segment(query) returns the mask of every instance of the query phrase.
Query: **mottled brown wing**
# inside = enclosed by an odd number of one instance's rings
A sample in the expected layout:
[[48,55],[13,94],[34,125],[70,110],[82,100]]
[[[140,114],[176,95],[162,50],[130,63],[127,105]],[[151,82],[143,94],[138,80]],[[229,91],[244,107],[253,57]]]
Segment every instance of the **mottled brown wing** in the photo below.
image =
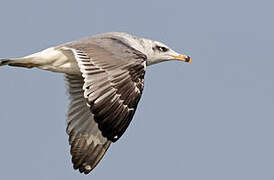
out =
[[70,102],[67,117],[67,133],[69,136],[69,142],[71,146],[71,152],[74,169],[78,169],[82,173],[88,174],[98,163],[101,159],[112,142],[106,139],[102,134],[98,127],[98,124],[95,122],[94,117],[87,105],[84,96],[83,86],[84,82],[83,78],[81,76],[71,75],[66,75],[65,79],[67,83],[69,98]]
[[73,53],[77,61],[84,78],[84,83],[83,87],[84,91],[84,96],[87,100],[91,111],[94,115],[94,119],[98,124],[103,136],[114,142],[118,140],[126,130],[132,119],[135,112],[143,90],[145,70],[146,66],[144,56],[138,52],[127,47],[123,47],[123,58],[118,58],[112,53],[97,45],[89,44],[89,45],[66,47],[66,49],[70,49]]

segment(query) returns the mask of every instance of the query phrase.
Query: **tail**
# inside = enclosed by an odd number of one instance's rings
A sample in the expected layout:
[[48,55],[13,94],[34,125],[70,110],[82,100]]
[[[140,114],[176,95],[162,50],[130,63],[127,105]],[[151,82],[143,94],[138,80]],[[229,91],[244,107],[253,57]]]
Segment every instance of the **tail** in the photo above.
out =
[[0,66],[8,65],[11,60],[9,59],[0,59]]
[[29,59],[23,58],[20,59],[20,58],[16,59],[0,59],[0,66],[8,65],[11,66],[23,67],[27,68],[31,68],[35,67],[35,64],[31,63],[30,63]]

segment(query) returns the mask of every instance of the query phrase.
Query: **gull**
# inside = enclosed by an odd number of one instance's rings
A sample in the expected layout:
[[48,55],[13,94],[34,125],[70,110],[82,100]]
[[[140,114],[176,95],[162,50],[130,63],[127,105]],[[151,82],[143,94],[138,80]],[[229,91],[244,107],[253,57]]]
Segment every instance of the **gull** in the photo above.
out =
[[72,161],[74,169],[78,170],[82,173],[89,174],[96,166],[102,158],[111,144],[117,141],[124,133],[132,120],[143,91],[145,71],[147,66],[165,61],[176,60],[187,62],[193,61],[189,56],[177,53],[164,44],[160,42],[138,37],[126,33],[116,32],[99,34],[79,40],[55,46],[33,54],[21,58],[7,59],[0,59],[0,66],[6,65],[19,67],[32,68],[37,68],[54,72],[64,73],[69,97],[69,105],[67,115],[67,127],[66,131],[69,136],[70,152],[72,156]]

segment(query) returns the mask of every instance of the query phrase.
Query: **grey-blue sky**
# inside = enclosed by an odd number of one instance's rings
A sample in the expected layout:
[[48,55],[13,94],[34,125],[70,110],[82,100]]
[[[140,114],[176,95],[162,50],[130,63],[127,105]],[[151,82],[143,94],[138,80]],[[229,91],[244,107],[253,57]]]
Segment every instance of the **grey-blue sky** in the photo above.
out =
[[116,31],[123,31],[164,42],[176,51],[191,55],[194,62],[190,65],[178,62],[168,62],[149,67],[146,76],[144,94],[132,123],[122,138],[110,148],[105,157],[91,175],[85,176],[73,171],[70,161],[69,148],[65,131],[65,117],[67,102],[62,75],[43,71],[4,67],[0,69],[1,92],[0,97],[0,117],[1,121],[0,134],[1,147],[0,152],[0,179],[91,179],[105,179],[109,178],[132,179],[148,178],[167,179],[186,179],[190,180],[207,179],[213,180],[274,179],[274,147],[273,143],[274,131],[274,97],[273,46],[274,40],[273,1],[219,1],[215,0],[203,1],[144,1],[74,1],[32,0],[20,1],[10,0],[1,2],[0,11],[1,32],[0,37],[0,57],[17,57],[27,55],[51,46],[101,32]]

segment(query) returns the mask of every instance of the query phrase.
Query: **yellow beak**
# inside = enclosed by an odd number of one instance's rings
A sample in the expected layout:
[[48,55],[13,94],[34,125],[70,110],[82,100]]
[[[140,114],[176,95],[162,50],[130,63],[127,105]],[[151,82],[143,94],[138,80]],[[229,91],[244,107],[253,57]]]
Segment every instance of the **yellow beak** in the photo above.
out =
[[185,61],[183,62],[191,63],[192,62],[192,58],[191,60],[190,56],[184,55],[181,55],[177,56],[171,56],[176,60]]

